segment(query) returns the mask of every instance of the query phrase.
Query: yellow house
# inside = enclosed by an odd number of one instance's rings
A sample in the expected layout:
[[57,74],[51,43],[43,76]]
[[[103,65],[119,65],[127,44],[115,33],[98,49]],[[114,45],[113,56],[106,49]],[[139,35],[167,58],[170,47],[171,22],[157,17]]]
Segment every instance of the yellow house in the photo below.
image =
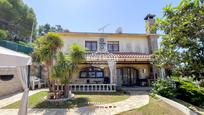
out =
[[[150,59],[152,54],[158,47],[157,43],[158,35],[149,33],[142,34],[138,34],[122,33],[123,32],[115,33],[96,33],[74,32],[68,32],[66,33],[58,33],[64,41],[63,52],[67,53],[69,52],[69,48],[72,44],[76,43],[85,48],[88,49],[86,56],[86,62],[80,64],[80,71],[71,85],[71,89],[74,91],[115,91],[115,87],[121,87],[146,86],[150,85],[151,81],[155,80],[157,75],[156,68],[151,64]],[[154,21],[153,17],[146,17],[146,21],[149,22]]]

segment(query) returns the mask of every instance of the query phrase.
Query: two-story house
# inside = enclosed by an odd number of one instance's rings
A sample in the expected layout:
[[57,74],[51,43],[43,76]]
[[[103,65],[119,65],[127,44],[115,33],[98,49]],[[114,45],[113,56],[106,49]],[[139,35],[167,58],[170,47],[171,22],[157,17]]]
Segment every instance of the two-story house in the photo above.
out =
[[[113,88],[112,86],[119,86],[117,87],[126,86],[146,86],[150,85],[151,81],[156,79],[157,71],[155,67],[150,63],[150,59],[152,54],[157,48],[157,40],[159,36],[150,32],[152,31],[147,31],[147,33],[143,34],[116,33],[91,33],[75,32],[59,33],[64,42],[63,52],[67,53],[70,49],[68,48],[74,43],[76,43],[83,47],[87,49],[86,62],[80,64],[80,71],[77,76],[77,77],[73,82],[72,86],[72,90],[79,91],[98,91],[109,90]],[[148,15],[145,18],[146,22],[151,24],[154,20],[154,16]],[[106,85],[110,83],[112,85]]]

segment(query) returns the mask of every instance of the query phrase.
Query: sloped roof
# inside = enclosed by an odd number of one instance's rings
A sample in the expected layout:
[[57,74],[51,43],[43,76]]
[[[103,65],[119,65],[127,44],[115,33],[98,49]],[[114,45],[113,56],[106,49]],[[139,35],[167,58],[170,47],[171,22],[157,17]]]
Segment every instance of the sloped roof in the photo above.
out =
[[112,59],[118,61],[150,61],[151,55],[151,54],[140,53],[132,52],[119,52],[117,53],[87,53],[86,56],[86,60],[89,61],[106,61]]

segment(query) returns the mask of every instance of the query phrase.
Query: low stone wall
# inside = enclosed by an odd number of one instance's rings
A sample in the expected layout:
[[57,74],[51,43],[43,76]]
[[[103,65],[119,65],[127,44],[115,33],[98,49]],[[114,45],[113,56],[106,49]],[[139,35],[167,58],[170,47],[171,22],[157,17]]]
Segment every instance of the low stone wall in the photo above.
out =
[[181,111],[187,115],[198,115],[198,114],[194,112],[185,106],[179,103],[164,97],[157,95],[156,96],[165,102],[174,107]]
[[22,88],[22,86],[20,80],[17,75],[16,69],[14,68],[0,68],[0,75],[14,75],[14,77],[12,79],[8,80],[4,80],[0,79],[0,97],[5,96],[9,94],[15,93],[16,92],[24,90]]

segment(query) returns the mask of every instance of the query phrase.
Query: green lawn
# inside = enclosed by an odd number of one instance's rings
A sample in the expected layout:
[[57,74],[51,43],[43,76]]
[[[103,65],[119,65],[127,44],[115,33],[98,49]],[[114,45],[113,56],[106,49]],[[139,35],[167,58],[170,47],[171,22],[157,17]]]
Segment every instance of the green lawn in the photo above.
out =
[[138,109],[135,109],[128,111],[120,113],[119,115],[185,115],[185,114],[175,108],[164,102],[158,99],[150,98],[150,102],[149,104],[142,107]]
[[[98,93],[75,93],[74,92],[75,96],[73,99],[63,102],[49,102],[44,99],[48,94],[48,92],[40,92],[38,93],[33,95],[29,97],[29,108],[67,108],[78,107],[87,106],[88,104],[88,102],[103,103],[108,103],[115,102],[127,99],[130,96],[126,93],[122,92]],[[7,109],[17,108],[19,107],[20,101],[18,101],[5,107],[2,108]]]

